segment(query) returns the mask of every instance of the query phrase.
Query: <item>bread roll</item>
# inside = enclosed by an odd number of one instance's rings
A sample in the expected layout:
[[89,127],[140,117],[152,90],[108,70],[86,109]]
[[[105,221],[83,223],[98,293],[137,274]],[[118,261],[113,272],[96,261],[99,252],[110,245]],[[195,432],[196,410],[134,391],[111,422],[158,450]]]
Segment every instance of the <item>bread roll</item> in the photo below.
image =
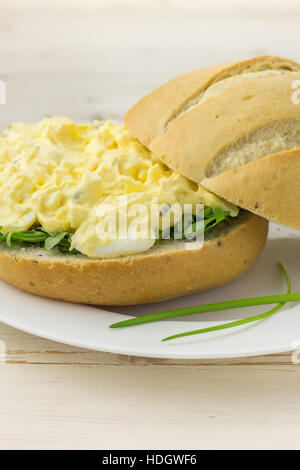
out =
[[276,57],[259,57],[254,59],[210,67],[177,77],[145,97],[126,114],[125,123],[131,132],[142,141],[171,169],[204,186],[227,200],[268,219],[300,229],[300,186],[297,182],[300,177],[300,106],[293,103],[292,96],[295,91],[292,86],[295,80],[300,80],[300,65],[290,60]]
[[186,250],[184,241],[166,241],[139,255],[109,259],[90,259],[82,255],[63,255],[54,250],[49,252],[41,248],[31,247],[19,247],[9,248],[2,244],[0,248],[0,278],[28,292],[46,297],[81,303],[105,305],[129,305],[164,300],[213,288],[233,280],[251,266],[263,249],[267,237],[268,223],[262,218],[243,212],[231,224],[216,228],[208,232],[203,248],[196,250]]

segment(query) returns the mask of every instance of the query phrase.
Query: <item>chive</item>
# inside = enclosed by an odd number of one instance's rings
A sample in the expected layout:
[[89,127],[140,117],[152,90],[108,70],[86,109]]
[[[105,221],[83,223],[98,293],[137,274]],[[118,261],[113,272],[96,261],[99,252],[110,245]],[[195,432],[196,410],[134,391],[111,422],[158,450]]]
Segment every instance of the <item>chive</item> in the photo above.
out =
[[41,227],[34,230],[30,230],[17,232],[10,232],[6,234],[1,233],[2,227],[0,227],[0,242],[6,241],[7,246],[10,247],[23,244],[39,244],[43,248],[49,251],[50,250],[56,247],[64,254],[75,254],[79,253],[76,249],[70,250],[71,244],[72,234],[67,232],[57,233],[51,232]]
[[300,301],[300,293],[296,293],[292,294],[286,294],[266,296],[249,298],[239,299],[190,307],[160,312],[133,318],[133,319],[126,320],[110,325],[111,328],[119,328],[141,324],[150,323],[167,319],[197,314],[202,314],[210,312],[239,308],[287,302],[296,302]]
[[289,294],[285,294],[248,298],[231,300],[203,305],[188,307],[160,312],[137,317],[112,324],[109,328],[119,328],[158,321],[173,318],[196,314],[200,314],[217,311],[227,310],[231,309],[263,305],[273,304],[277,303],[294,302],[300,301],[300,293]]
[[[188,331],[183,333],[176,334],[162,339],[163,342],[187,336],[190,336],[200,334],[227,329],[250,323],[265,319],[273,315],[279,311],[287,302],[281,302],[276,306],[271,309],[265,313],[253,316],[243,319],[219,325],[201,329]],[[287,290],[286,294],[291,294],[291,282],[290,277],[285,268],[281,262],[277,263],[279,268],[283,274],[287,284]]]

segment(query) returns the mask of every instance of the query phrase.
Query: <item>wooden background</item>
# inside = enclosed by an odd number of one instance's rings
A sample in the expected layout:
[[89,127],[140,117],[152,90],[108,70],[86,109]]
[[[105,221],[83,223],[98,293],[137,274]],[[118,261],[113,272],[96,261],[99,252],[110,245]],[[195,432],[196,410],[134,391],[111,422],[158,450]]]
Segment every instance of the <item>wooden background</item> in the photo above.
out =
[[[7,344],[7,362],[0,365],[0,449],[54,448],[58,449],[207,448],[300,448],[300,366],[292,364],[290,354],[228,361],[180,361],[137,358],[83,350],[58,344],[0,325],[0,340]],[[80,121],[97,117],[120,119],[127,108],[146,92],[172,76],[204,65],[266,53],[284,55],[300,60],[300,4],[298,0],[209,1],[177,0],[0,0],[0,79],[7,83],[7,105],[0,105],[0,127],[4,128],[11,120],[37,120],[46,114],[67,115]]]

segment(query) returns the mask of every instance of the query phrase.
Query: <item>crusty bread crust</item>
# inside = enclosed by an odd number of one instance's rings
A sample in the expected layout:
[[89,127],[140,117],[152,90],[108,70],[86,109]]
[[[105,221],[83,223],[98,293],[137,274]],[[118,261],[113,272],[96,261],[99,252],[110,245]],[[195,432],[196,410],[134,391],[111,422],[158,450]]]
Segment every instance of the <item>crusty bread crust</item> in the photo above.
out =
[[250,211],[269,219],[300,230],[300,148],[298,149],[290,150],[267,156],[248,164],[223,173],[217,176],[203,180],[202,184],[213,192],[238,205]]
[[166,242],[166,250],[163,245],[155,247],[144,254],[114,259],[93,260],[79,255],[62,256],[52,255],[39,248],[8,248],[2,244],[0,251],[0,277],[15,286],[33,294],[73,302],[103,305],[128,305],[159,301],[210,289],[231,281],[249,268],[262,251],[267,237],[268,221],[248,213],[242,215],[239,221],[233,222],[231,228],[217,237],[205,242],[203,248],[191,251],[182,248],[182,242]]
[[[129,111],[126,117],[126,123],[129,129],[137,138],[141,138],[157,157],[173,170],[204,186],[225,199],[268,219],[300,229],[300,187],[299,182],[300,162],[300,105],[296,105],[292,99],[294,91],[293,82],[300,79],[300,65],[292,61],[276,57],[260,57],[238,63],[225,64],[200,70],[177,78],[147,96]],[[212,91],[212,84],[219,82],[219,91],[202,100],[203,94]],[[232,80],[229,87],[219,81],[228,78]],[[246,77],[242,82],[243,73],[253,72],[251,79]],[[266,72],[257,76],[255,72]]]
[[126,125],[133,135],[139,139],[145,145],[149,147],[154,138],[164,132],[173,119],[177,116],[205,91],[208,87],[217,82],[226,78],[243,73],[264,71],[265,70],[276,70],[299,71],[300,65],[292,60],[279,57],[266,56],[262,56],[241,61],[225,63],[204,68],[176,77],[158,88],[143,98],[126,113],[124,120]]
[[248,135],[273,123],[300,120],[300,106],[295,105],[292,100],[292,90],[291,85],[294,80],[300,80],[300,72],[291,74],[271,76],[243,83],[227,90],[216,96],[205,101],[175,121],[165,133],[159,135],[152,141],[150,148],[154,154],[175,171],[196,182],[201,182],[205,177],[212,176],[211,168],[221,153],[225,154],[227,148],[241,140],[246,139]]

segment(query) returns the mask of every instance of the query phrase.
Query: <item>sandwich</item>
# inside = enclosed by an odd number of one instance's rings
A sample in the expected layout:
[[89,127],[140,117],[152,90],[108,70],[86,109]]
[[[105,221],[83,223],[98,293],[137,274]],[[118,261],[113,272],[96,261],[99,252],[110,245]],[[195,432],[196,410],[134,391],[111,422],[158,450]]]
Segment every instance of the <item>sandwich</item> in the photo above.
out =
[[[77,124],[66,118],[46,118],[35,124],[13,123],[0,139],[0,278],[32,294],[74,302],[105,305],[128,305],[164,300],[216,287],[231,281],[249,268],[261,253],[267,237],[268,219],[299,228],[300,222],[297,181],[299,175],[300,123],[300,108],[291,102],[292,84],[300,78],[300,65],[290,60],[273,57],[261,57],[245,61],[209,67],[176,78],[143,98],[129,110],[122,125],[108,121]],[[153,206],[160,208],[154,225],[147,220]],[[136,213],[131,211],[136,204],[145,208],[136,225]],[[174,206],[181,208],[189,207],[187,225],[184,212],[175,213]],[[204,235],[204,244],[194,247],[194,239]],[[129,225],[121,226],[120,220],[129,214]],[[142,220],[144,229],[143,237],[137,228]],[[111,214],[118,215],[117,222],[112,221]],[[199,214],[195,207],[199,205],[203,209]]]

